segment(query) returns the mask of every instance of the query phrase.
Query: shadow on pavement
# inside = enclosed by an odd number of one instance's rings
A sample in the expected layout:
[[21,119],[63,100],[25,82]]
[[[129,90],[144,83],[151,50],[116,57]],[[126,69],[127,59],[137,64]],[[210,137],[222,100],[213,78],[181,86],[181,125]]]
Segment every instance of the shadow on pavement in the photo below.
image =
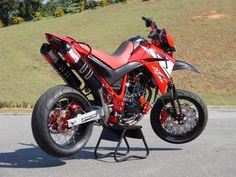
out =
[[[50,156],[43,152],[36,146],[32,144],[28,144],[20,143],[19,144],[30,146],[30,147],[19,149],[13,152],[7,152],[1,153],[0,151],[0,168],[42,168],[60,166],[67,164],[63,160],[55,157]],[[81,150],[79,154],[78,160],[79,159],[93,159],[94,157],[93,152],[85,151]]]
[[[50,156],[43,152],[36,146],[32,144],[30,144],[18,143],[26,146],[30,146],[30,147],[19,149],[13,152],[8,152],[0,153],[0,168],[43,168],[59,166],[65,165],[67,163],[63,160],[85,159],[95,159],[94,152],[94,147],[86,147],[82,149],[79,153],[73,156],[66,158],[61,159]],[[181,150],[183,149],[175,148],[149,148],[150,151],[170,151]],[[98,149],[105,150],[109,150],[111,151],[115,149],[111,147],[101,147]],[[131,148],[131,151],[145,151],[145,149],[143,148]],[[120,148],[120,150],[126,150],[126,148]]]

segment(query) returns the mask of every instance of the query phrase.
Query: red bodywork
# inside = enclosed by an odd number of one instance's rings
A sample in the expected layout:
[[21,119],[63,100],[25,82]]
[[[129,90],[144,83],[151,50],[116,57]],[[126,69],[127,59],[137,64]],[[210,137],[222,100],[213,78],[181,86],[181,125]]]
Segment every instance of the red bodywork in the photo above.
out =
[[[145,66],[149,70],[162,94],[166,92],[168,86],[168,82],[172,82],[170,75],[175,62],[173,58],[153,43],[146,42],[140,43],[133,51],[133,46],[132,42],[128,43],[125,49],[120,56],[112,56],[100,51],[96,49],[92,49],[90,52],[90,48],[86,45],[77,43],[74,39],[66,37],[48,33],[45,34],[49,43],[56,49],[58,45],[55,41],[55,39],[59,39],[69,44],[72,48],[74,52],[77,56],[86,59],[90,55],[94,56],[101,61],[106,64],[111,68],[115,70],[131,62],[139,62]],[[114,108],[117,112],[123,112],[125,104],[124,100],[124,96],[126,87],[125,86],[127,79],[127,73],[123,78],[120,94],[117,94],[105,79],[101,76],[100,76],[98,71],[94,70],[94,72],[98,74],[99,79],[102,81],[103,87],[107,89],[108,93],[113,96],[113,100]],[[74,64],[77,62],[72,57],[67,55],[63,56],[69,64]],[[144,100],[141,100],[145,108],[146,113],[151,107],[149,103]],[[167,32],[168,39],[171,43],[171,45],[174,45],[172,40]],[[49,62],[54,62],[49,56],[46,57]],[[91,65],[88,63],[89,67]]]

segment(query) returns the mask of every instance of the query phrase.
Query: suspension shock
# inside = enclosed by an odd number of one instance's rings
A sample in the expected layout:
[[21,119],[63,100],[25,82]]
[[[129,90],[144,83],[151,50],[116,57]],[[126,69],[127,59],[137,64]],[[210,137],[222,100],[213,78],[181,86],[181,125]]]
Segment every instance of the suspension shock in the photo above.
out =
[[109,112],[108,107],[105,103],[105,101],[103,97],[103,94],[102,83],[98,76],[95,74],[93,70],[79,53],[74,47],[68,44],[65,44],[61,49],[60,51],[63,57],[70,65],[80,76],[85,82],[89,87],[92,90],[94,99],[97,103],[97,105],[100,105],[103,109],[104,112],[103,121],[106,125],[107,124],[109,116]]

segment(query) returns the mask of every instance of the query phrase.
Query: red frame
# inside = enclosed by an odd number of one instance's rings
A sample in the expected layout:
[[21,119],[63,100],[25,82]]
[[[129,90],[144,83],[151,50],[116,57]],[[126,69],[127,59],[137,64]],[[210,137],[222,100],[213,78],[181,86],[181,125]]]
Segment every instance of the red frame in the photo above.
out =
[[[170,55],[169,55],[159,48],[153,44],[146,42],[136,48],[129,59],[128,63],[133,62],[139,62],[143,64],[150,72],[153,76],[160,91],[163,95],[166,91],[168,86],[168,82],[172,83],[172,79],[163,71],[163,69],[158,62],[159,61],[169,61],[173,63],[174,65],[175,61]],[[114,110],[118,112],[122,112],[124,109],[125,104],[124,102],[124,98],[126,87],[127,77],[127,73],[123,78],[123,79],[121,87],[121,91],[118,95],[105,79],[99,75],[93,67],[87,62],[93,69],[95,73],[97,73],[98,76],[102,83],[104,88],[106,88],[108,92],[113,98]],[[81,56],[86,60],[87,56],[90,54],[89,51],[82,47],[74,40],[66,37],[48,33],[46,33],[46,36],[48,41],[53,47],[57,47],[57,45],[54,40],[57,38],[64,41],[69,44],[70,44],[73,50],[79,58]],[[72,57],[67,54],[63,56],[67,62],[71,64],[76,64],[76,60],[75,62]],[[49,59],[48,58],[49,62],[53,62]]]

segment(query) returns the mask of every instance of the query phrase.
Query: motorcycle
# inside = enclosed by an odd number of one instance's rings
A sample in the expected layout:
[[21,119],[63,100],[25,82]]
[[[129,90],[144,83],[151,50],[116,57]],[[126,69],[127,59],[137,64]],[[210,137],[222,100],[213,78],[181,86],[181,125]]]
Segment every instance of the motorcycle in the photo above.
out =
[[143,37],[139,36],[133,37],[123,42],[111,56],[98,50],[83,42],[79,42],[72,38],[48,33],[45,34],[48,42],[41,45],[41,53],[44,57],[61,77],[65,81],[66,85],[62,85],[56,86],[46,91],[38,100],[33,110],[31,123],[33,135],[40,148],[50,155],[60,157],[67,157],[76,153],[85,146],[91,135],[94,125],[100,125],[104,127],[115,127],[132,126],[139,122],[144,116],[150,112],[150,120],[152,128],[156,135],[166,142],[179,144],[191,141],[199,136],[205,128],[208,117],[207,107],[199,96],[189,91],[176,89],[171,75],[172,71],[179,70],[188,70],[199,73],[198,69],[185,61],[175,60],[173,55],[176,49],[173,41],[166,29],[159,29],[154,21],[149,18],[143,17],[146,27],[150,27],[149,41]]

